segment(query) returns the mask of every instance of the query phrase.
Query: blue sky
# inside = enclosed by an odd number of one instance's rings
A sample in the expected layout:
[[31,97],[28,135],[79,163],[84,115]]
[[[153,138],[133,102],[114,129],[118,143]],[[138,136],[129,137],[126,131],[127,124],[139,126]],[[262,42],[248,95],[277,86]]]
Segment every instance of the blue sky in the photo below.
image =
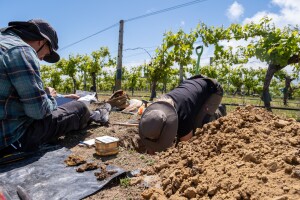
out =
[[[149,60],[149,56],[143,49],[133,50],[127,50],[125,49],[141,47],[145,49],[153,56],[156,47],[161,44],[163,33],[170,30],[175,31],[181,28],[187,32],[196,27],[200,20],[208,25],[220,26],[221,25],[227,26],[231,23],[244,23],[250,20],[256,20],[265,15],[271,15],[279,25],[292,24],[299,24],[300,16],[300,0],[204,0],[195,4],[155,15],[127,22],[124,25],[124,41],[123,64],[129,66]],[[111,0],[107,1],[99,0],[53,0],[49,1],[39,0],[0,0],[0,27],[5,27],[9,21],[26,21],[34,18],[38,18],[46,20],[56,29],[59,37],[59,46],[62,48],[104,29],[114,24],[118,23],[121,19],[125,20],[178,5],[194,1],[192,0],[153,0],[149,1],[133,0]],[[107,46],[110,50],[113,56],[117,56],[119,26],[116,26],[108,30],[67,48],[58,51],[61,56],[67,58],[69,54],[89,54],[93,51],[97,50],[102,46]],[[207,62],[208,58],[211,54],[211,50],[205,48],[201,62]]]

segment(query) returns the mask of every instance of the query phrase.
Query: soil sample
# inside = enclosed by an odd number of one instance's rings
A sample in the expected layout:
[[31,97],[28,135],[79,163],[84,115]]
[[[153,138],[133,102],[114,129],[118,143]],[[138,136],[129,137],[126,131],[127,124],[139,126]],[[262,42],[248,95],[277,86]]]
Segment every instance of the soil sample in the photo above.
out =
[[87,162],[81,157],[77,155],[71,155],[63,162],[65,162],[67,166],[78,166],[85,163]]
[[82,172],[87,171],[94,170],[99,168],[97,163],[95,162],[91,162],[93,163],[86,163],[81,166],[75,170],[78,172]]
[[107,170],[105,165],[103,165],[99,168],[101,168],[101,172],[95,172],[94,174],[97,178],[97,180],[101,181],[107,178],[116,173],[118,172],[115,170]]

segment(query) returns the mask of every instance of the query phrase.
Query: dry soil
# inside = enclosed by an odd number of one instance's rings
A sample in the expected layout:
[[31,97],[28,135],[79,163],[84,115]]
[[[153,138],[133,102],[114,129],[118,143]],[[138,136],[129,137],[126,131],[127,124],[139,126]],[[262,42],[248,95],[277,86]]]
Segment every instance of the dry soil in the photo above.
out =
[[[73,133],[61,140],[61,144],[71,149],[73,153],[82,156],[89,162],[96,161],[100,163],[116,165],[129,171],[137,169],[141,169],[141,175],[131,179],[131,184],[122,184],[117,180],[96,194],[86,199],[189,199],[210,199],[214,200],[233,199],[264,199],[281,200],[300,199],[300,123],[292,119],[282,118],[262,109],[248,106],[244,108],[238,108],[224,117],[205,125],[202,129],[198,129],[195,136],[189,141],[170,148],[166,151],[153,156],[140,153],[144,149],[139,149],[138,141],[136,141],[137,127],[131,127],[115,125],[100,126],[93,124],[83,132]],[[97,137],[104,135],[108,135],[120,138],[120,151],[116,156],[100,157],[95,154],[95,149],[78,146],[79,141]],[[113,111],[110,116],[110,123],[119,122],[124,122],[140,117]]]

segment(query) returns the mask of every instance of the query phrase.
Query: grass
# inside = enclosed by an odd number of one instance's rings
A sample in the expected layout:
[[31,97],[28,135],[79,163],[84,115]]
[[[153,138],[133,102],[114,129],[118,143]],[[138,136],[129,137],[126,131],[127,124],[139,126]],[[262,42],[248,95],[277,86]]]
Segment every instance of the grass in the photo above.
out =
[[150,159],[148,161],[147,159],[145,163],[149,166],[150,166],[154,165],[155,161],[156,160]]
[[120,179],[120,186],[123,187],[128,188],[126,187],[130,186],[130,178],[129,177],[125,177],[127,178]]
[[[222,103],[242,104],[246,105],[249,104],[253,105],[262,106],[264,105],[262,100],[258,97],[240,97],[227,96],[223,97]],[[300,100],[289,100],[288,102],[288,106],[284,106],[282,100],[282,98],[274,98],[270,105],[273,107],[279,107],[294,108],[299,109],[300,107]],[[289,118],[293,118],[297,120],[298,121],[300,121],[300,111],[288,110],[286,110],[272,109],[272,112],[282,117]],[[236,106],[226,106],[228,112],[235,110]]]
[[[239,96],[224,96],[222,100],[223,103],[230,103],[243,104],[247,104],[263,106],[264,104],[262,100],[258,97],[254,97],[244,96],[243,97]],[[293,100],[288,100],[288,106],[283,105],[283,99],[281,98],[273,98],[273,100],[271,103],[272,106],[277,107],[284,107],[295,108],[299,108],[300,106],[300,101],[299,99]]]
[[137,152],[133,149],[129,149],[128,152],[129,154],[133,154]]

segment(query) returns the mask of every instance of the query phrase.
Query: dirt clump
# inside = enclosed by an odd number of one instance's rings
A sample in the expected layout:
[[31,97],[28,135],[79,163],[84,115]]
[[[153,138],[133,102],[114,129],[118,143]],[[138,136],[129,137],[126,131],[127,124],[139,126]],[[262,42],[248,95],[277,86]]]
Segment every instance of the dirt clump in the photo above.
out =
[[83,158],[77,155],[73,154],[69,156],[68,157],[64,162],[65,162],[67,166],[78,166],[82,164],[86,163],[86,160]]
[[156,164],[140,171],[144,176],[156,174],[161,178],[161,188],[150,188],[142,193],[142,198],[147,199],[235,199],[241,200],[254,199],[300,199],[300,123],[293,119],[284,119],[269,112],[263,109],[248,106],[244,108],[238,107],[235,111],[228,114],[228,115],[206,125],[202,128],[197,130],[194,137],[189,142],[182,142],[164,152],[157,154]]
[[98,163],[94,162],[89,162],[91,163],[86,163],[82,165],[75,170],[78,172],[82,172],[87,171],[94,170],[99,168]]
[[115,170],[107,170],[105,165],[101,165],[103,166],[100,166],[101,171],[99,172],[95,172],[94,174],[97,178],[97,180],[101,181],[107,178],[116,173],[118,172]]

